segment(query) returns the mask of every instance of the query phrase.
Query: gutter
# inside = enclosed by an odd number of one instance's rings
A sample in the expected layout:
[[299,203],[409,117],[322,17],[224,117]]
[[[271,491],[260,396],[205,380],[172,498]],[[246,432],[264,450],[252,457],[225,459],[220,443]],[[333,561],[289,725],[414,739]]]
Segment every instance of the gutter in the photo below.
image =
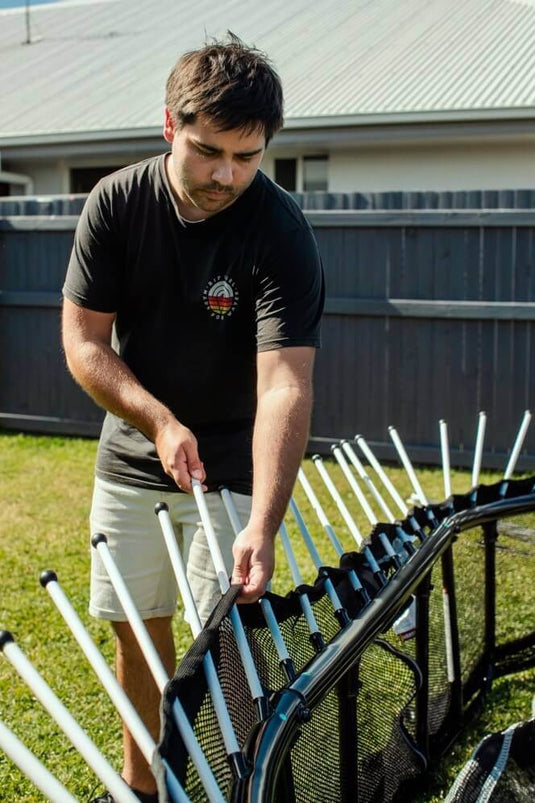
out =
[[[299,130],[322,130],[326,132],[333,129],[361,128],[383,126],[402,126],[423,124],[464,123],[531,121],[535,120],[535,106],[508,108],[435,110],[337,115],[287,117],[281,132]],[[137,128],[84,130],[74,131],[19,133],[13,132],[0,136],[0,147],[14,147],[37,145],[48,145],[66,143],[87,143],[109,141],[152,139],[161,137],[161,124]]]

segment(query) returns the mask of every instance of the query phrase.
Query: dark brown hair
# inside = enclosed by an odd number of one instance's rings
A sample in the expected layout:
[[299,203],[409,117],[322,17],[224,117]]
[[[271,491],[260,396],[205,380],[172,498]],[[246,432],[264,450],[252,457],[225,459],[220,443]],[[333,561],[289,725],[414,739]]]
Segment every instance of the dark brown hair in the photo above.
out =
[[263,131],[267,143],[283,125],[283,97],[280,79],[266,55],[254,47],[248,47],[236,36],[228,31],[228,41],[211,43],[196,51],[189,52],[180,57],[169,76],[166,88],[166,104],[177,126],[195,122],[199,114],[205,115],[222,131],[241,128],[249,134],[259,128]]

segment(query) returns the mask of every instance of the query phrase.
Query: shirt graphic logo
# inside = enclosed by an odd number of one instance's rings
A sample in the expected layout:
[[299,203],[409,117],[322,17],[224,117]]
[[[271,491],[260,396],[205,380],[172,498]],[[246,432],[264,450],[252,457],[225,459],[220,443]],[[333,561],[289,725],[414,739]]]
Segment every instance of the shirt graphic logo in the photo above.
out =
[[203,292],[203,298],[205,306],[212,316],[219,320],[230,317],[234,311],[238,304],[239,296],[235,283],[229,276],[218,276],[211,280]]

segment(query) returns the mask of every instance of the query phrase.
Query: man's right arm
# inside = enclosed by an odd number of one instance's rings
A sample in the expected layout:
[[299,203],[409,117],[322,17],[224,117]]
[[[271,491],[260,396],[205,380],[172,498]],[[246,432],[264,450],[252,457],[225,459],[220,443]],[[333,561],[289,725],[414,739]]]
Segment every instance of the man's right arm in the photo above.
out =
[[65,298],[63,308],[63,344],[69,369],[76,380],[82,387],[100,406],[134,426],[154,443],[165,472],[185,491],[191,491],[191,476],[204,482],[205,476],[204,467],[199,458],[197,442],[192,432],[181,424],[167,407],[160,402],[145,389],[111,346],[111,337],[115,314],[99,312],[79,306]]

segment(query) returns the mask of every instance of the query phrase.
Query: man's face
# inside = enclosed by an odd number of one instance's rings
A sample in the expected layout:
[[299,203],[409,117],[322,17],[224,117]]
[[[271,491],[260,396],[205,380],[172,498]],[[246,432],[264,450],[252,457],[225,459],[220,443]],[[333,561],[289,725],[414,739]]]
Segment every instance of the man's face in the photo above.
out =
[[232,204],[247,188],[253,180],[265,150],[265,137],[262,131],[247,134],[240,129],[219,132],[211,125],[209,120],[201,115],[193,124],[188,124],[178,129],[167,108],[165,112],[164,138],[172,144],[171,155],[167,163],[167,172],[177,200],[180,214],[189,220],[199,220],[212,216]]

